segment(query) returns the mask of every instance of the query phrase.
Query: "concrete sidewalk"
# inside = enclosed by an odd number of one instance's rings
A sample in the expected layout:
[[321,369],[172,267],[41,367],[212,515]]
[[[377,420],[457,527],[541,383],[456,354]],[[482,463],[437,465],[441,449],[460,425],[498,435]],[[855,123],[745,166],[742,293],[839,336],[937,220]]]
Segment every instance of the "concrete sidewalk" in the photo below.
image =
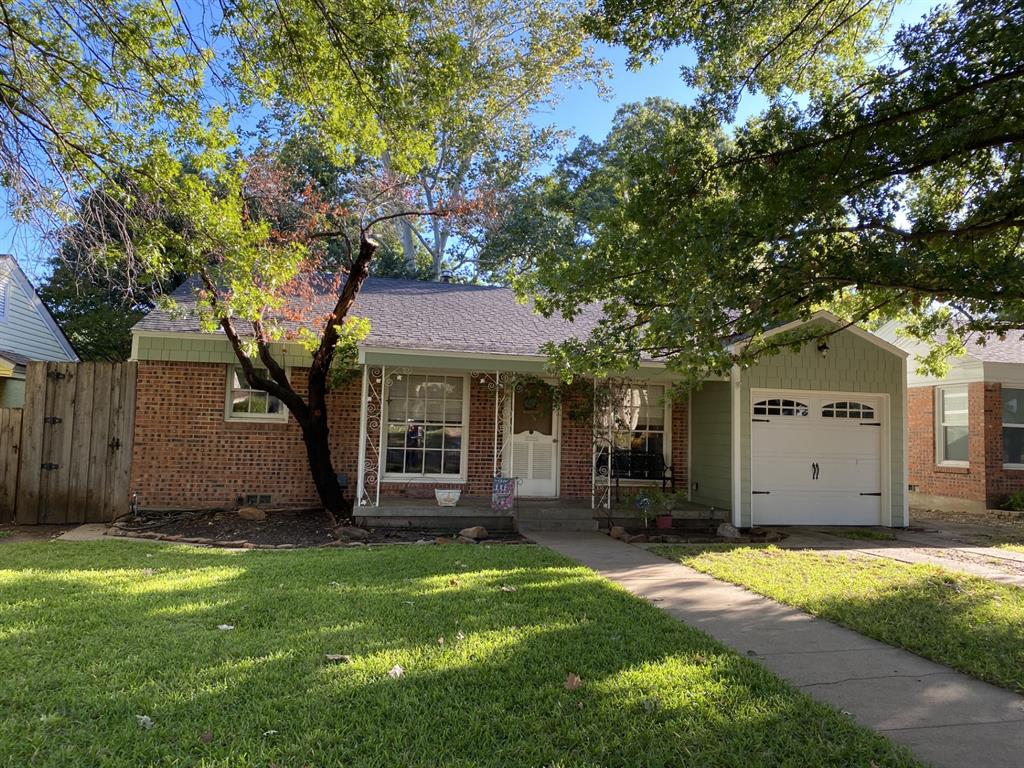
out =
[[911,748],[921,759],[946,768],[1020,768],[1024,763],[1024,698],[799,611],[597,533],[530,532],[529,538],[589,567],[679,619],[753,659],[813,697],[852,715],[857,722]]

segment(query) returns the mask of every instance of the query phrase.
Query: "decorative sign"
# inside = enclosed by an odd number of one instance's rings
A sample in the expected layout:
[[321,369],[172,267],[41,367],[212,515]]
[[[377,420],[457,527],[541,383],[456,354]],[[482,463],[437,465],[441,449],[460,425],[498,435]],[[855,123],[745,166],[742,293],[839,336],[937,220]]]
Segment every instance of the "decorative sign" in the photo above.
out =
[[493,478],[492,487],[492,511],[507,512],[513,510],[516,482],[516,478],[510,477],[497,476]]

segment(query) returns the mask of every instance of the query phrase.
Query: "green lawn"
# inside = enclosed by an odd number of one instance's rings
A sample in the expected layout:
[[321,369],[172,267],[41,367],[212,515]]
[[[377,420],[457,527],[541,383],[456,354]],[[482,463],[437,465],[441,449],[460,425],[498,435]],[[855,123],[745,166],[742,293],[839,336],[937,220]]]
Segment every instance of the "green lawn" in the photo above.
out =
[[1007,544],[997,544],[997,548],[1003,549],[1019,553],[1024,553],[1024,544],[1005,543]]
[[[543,549],[525,546],[398,546],[386,548],[276,552],[232,552],[120,542],[54,543],[5,544],[0,556],[0,765],[9,766],[477,766],[916,766],[908,753],[784,684],[765,670],[580,567]],[[352,663],[329,663],[324,654],[350,654]],[[577,688],[565,683],[571,673],[583,681]],[[404,676],[388,676],[400,664]],[[150,717],[148,729],[136,717]]]
[[731,547],[727,545],[708,547],[663,546],[654,548],[657,553],[714,576],[836,622],[884,642],[898,646],[1006,688],[1024,692],[1024,590],[928,565],[912,565],[874,558],[854,558],[775,548]]

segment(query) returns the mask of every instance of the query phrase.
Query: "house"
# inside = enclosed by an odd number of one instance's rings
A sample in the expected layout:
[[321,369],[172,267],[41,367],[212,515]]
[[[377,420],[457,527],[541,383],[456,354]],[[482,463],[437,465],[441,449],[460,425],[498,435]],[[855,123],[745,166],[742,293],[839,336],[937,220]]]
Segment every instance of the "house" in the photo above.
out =
[[78,362],[78,357],[70,343],[38,296],[13,256],[0,253],[0,407],[21,407],[24,401],[26,365],[31,361]]
[[[964,355],[951,358],[948,374],[941,379],[919,374],[912,367],[907,376],[910,501],[914,507],[980,511],[1000,505],[1012,493],[1024,490],[1024,329],[1009,332],[1004,339],[975,337],[968,341]],[[891,323],[878,330],[878,335],[912,354],[922,354],[927,351],[923,343],[898,335],[895,324]]]
[[[565,388],[546,387],[543,342],[585,337],[600,317],[599,309],[587,308],[573,321],[539,316],[506,288],[370,278],[361,290],[354,314],[370,319],[372,331],[360,347],[357,374],[328,397],[333,459],[363,515],[405,514],[414,504],[434,508],[434,488],[460,489],[467,499],[490,500],[494,476],[515,477],[520,498],[559,500],[548,507],[606,508],[619,496],[663,481],[669,466],[676,490],[742,527],[766,523],[907,525],[904,425],[905,352],[857,327],[842,327],[834,316],[820,312],[809,321],[837,330],[823,351],[811,343],[798,352],[786,351],[723,379],[710,379],[689,397],[673,397],[674,376],[661,362],[649,361],[610,382],[582,381]],[[136,426],[132,486],[141,507],[224,507],[243,501],[298,504],[317,503],[298,427],[277,399],[247,388],[229,344],[221,333],[201,333],[189,283],[176,292],[176,312],[154,311],[133,328],[133,359],[138,362]],[[300,387],[310,358],[299,346],[280,346],[274,352]],[[319,299],[327,310],[334,301],[326,294]]]

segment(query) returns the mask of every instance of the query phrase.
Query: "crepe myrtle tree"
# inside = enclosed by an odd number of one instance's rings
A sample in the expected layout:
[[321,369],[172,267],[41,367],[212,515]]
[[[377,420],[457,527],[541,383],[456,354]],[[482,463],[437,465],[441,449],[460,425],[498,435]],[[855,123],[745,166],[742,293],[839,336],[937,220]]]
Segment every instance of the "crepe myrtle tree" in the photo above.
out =
[[[188,265],[188,272],[198,276],[197,307],[203,331],[225,333],[249,387],[270,393],[286,407],[299,426],[316,491],[325,509],[336,518],[350,519],[350,508],[338,483],[330,447],[327,396],[339,368],[353,365],[356,346],[369,332],[369,322],[351,314],[379,247],[373,232],[402,216],[441,217],[461,215],[478,204],[471,201],[444,201],[433,209],[383,210],[366,201],[359,210],[340,210],[324,198],[312,181],[271,155],[254,155],[214,176],[178,173],[174,187],[165,188],[152,200],[151,231],[138,233],[133,243],[137,254],[154,261],[168,249],[176,254],[176,266]],[[311,356],[304,391],[288,378],[280,353],[287,344],[303,346]],[[336,253],[326,246],[337,239],[347,256],[339,270]],[[166,298],[170,311],[176,311],[172,300]]]

